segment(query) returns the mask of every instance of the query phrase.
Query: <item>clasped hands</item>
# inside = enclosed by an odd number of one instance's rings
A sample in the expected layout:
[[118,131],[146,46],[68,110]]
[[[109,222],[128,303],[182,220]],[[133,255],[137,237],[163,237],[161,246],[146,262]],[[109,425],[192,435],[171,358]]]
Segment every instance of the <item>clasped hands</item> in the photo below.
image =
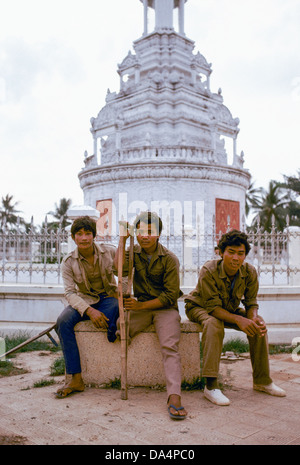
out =
[[251,318],[240,317],[240,318],[237,322],[238,327],[249,336],[252,337],[256,335],[260,337],[262,337],[266,335],[267,331],[266,325],[264,321],[261,317],[257,316],[255,316]]

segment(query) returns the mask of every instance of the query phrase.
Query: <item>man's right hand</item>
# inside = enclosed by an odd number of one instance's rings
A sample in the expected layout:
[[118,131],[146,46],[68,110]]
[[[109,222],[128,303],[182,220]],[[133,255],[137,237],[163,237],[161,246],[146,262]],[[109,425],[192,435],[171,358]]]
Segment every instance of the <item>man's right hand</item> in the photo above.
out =
[[243,317],[244,316],[239,316],[237,319],[236,323],[239,328],[249,336],[252,337],[256,335],[260,336],[260,337],[264,336],[266,332],[265,327],[264,325],[260,324],[258,324],[258,321],[255,321],[251,319]]
[[109,319],[101,312],[97,310],[92,307],[90,307],[86,310],[86,314],[90,319],[96,328],[103,329],[107,329],[108,327],[108,323]]

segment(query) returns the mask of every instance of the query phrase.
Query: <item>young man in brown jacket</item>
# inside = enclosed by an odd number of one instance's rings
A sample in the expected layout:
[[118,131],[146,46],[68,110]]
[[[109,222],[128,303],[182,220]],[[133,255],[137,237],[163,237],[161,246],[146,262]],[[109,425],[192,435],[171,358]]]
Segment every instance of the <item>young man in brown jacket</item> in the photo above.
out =
[[[285,391],[275,385],[270,377],[269,370],[267,330],[265,323],[258,313],[257,295],[259,286],[256,270],[252,265],[243,262],[250,250],[247,235],[239,231],[234,230],[223,235],[218,245],[220,251],[221,259],[208,261],[201,269],[197,286],[185,299],[187,316],[190,320],[201,324],[203,328],[202,336],[203,358],[203,374],[207,382],[204,392],[205,398],[218,405],[229,405],[229,399],[220,391],[217,380],[224,335],[224,327],[231,327],[244,332],[248,337],[253,374],[253,389],[277,396],[285,396]],[[240,302],[244,305],[244,309],[240,308]]]
[[102,244],[95,244],[94,239],[96,235],[96,222],[89,217],[81,217],[75,220],[71,228],[71,235],[77,246],[75,250],[66,256],[62,263],[62,275],[64,284],[65,296],[69,304],[58,318],[56,329],[61,343],[66,365],[66,373],[72,375],[72,380],[56,393],[56,398],[63,398],[75,392],[84,391],[84,385],[81,374],[80,357],[74,331],[74,327],[78,322],[90,319],[97,328],[107,329],[107,337],[110,343],[115,341],[117,328],[116,324],[119,314],[116,279],[112,270],[115,248]]

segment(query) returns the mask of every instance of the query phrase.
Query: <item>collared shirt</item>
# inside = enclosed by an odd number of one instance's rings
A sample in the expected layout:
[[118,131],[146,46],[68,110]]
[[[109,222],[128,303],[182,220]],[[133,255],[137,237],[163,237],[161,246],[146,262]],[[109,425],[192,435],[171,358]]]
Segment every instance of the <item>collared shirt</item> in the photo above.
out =
[[[140,301],[146,301],[158,298],[165,308],[171,307],[178,309],[177,300],[182,293],[180,289],[179,264],[178,258],[164,246],[158,242],[157,248],[149,261],[149,257],[139,245],[134,245],[134,275],[133,284],[134,296]],[[128,275],[129,252],[126,250],[123,271],[124,276]]]
[[68,303],[82,315],[87,310],[89,306],[98,302],[100,293],[105,292],[108,296],[117,297],[117,287],[115,277],[112,269],[114,256],[116,251],[115,247],[104,244],[94,244],[94,267],[87,262],[79,253],[78,248],[66,256],[63,260],[61,268],[64,286],[65,294]]
[[99,254],[94,253],[94,259],[93,264],[90,264],[87,259],[80,254],[78,258],[80,261],[85,273],[87,279],[90,285],[90,291],[97,294],[103,293],[105,292],[103,284],[102,275],[101,277],[99,258]]
[[257,295],[259,286],[256,269],[251,265],[245,262],[238,271],[233,281],[230,280],[224,269],[223,260],[212,260],[205,263],[200,272],[198,282],[196,287],[189,295],[185,297],[186,309],[187,314],[192,308],[199,307],[205,309],[208,313],[212,312],[215,308],[220,307],[232,313],[238,309],[241,302],[245,306],[246,311],[252,307],[258,308]]

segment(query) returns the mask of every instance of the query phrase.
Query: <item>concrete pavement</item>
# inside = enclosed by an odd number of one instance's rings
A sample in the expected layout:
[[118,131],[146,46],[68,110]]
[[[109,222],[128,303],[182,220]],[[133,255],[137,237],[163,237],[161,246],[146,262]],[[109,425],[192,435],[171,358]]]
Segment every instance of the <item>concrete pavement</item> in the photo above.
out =
[[32,384],[43,379],[50,379],[49,368],[55,358],[61,355],[47,352],[18,353],[13,363],[31,371],[27,373],[0,379],[0,440],[0,444],[57,445],[101,445],[105,447],[122,445],[141,446],[187,446],[191,448],[198,445],[300,445],[299,417],[300,413],[300,361],[293,361],[291,353],[270,356],[271,373],[274,381],[288,392],[286,398],[277,398],[253,391],[252,386],[250,361],[248,357],[234,361],[222,360],[220,372],[225,394],[231,401],[231,406],[221,407],[212,404],[204,398],[202,391],[182,392],[183,403],[189,414],[185,421],[172,421],[167,414],[166,391],[147,388],[133,388],[128,390],[128,400],[121,400],[119,390],[88,387],[84,392],[61,400],[55,399],[54,393],[63,381],[63,377],[53,377],[57,384],[35,389]]

